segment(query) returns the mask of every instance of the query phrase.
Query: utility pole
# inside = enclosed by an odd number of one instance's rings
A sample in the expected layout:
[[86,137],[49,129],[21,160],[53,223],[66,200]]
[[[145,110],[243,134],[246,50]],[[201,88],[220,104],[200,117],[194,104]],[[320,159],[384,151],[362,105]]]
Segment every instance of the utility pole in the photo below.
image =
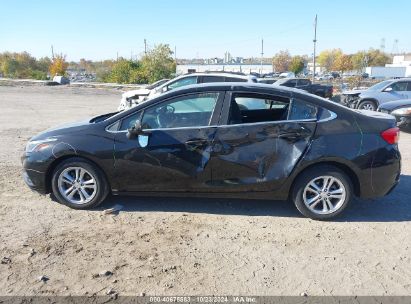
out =
[[51,47],[52,59],[54,59],[54,49],[52,44]]
[[145,38],[144,40],[144,50],[146,56],[147,54],[147,42]]
[[260,70],[260,74],[262,74],[263,67],[263,63],[264,49],[264,42],[262,38],[261,45],[261,55]]
[[314,27],[314,31],[313,48],[313,71],[312,82],[316,81],[315,80],[316,66],[316,51],[317,33],[317,13],[315,17]]
[[177,52],[176,47],[175,45],[174,52],[174,56],[176,68],[176,74],[177,72]]

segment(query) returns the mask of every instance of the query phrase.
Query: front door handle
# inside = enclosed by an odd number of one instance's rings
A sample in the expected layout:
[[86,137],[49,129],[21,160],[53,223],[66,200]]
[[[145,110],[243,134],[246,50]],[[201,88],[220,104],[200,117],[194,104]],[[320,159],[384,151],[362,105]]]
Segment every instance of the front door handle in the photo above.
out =
[[300,132],[287,132],[289,133],[285,133],[279,134],[279,138],[294,139],[301,137],[302,133]]

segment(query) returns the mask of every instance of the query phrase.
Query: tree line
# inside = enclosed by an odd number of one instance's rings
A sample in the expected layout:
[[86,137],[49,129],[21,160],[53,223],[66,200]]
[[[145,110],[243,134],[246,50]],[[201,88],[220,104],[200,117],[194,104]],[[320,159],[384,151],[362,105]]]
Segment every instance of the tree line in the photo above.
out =
[[[324,68],[326,72],[336,71],[343,72],[355,70],[358,71],[362,71],[367,66],[383,66],[386,64],[391,62],[392,58],[387,54],[380,51],[380,50],[372,48],[366,51],[360,51],[354,54],[344,54],[341,49],[331,49],[322,51],[316,58],[318,65]],[[291,56],[289,52],[286,50],[277,53],[273,58],[272,62],[274,71],[281,72],[291,71],[297,74],[301,73],[311,59],[306,56]]]
[[103,82],[126,83],[150,83],[165,78],[170,78],[175,74],[176,68],[176,63],[172,56],[173,54],[168,44],[160,44],[149,50],[138,60],[127,59],[121,57],[116,60],[93,61],[82,59],[78,62],[67,62],[65,54],[57,54],[51,58],[45,57],[37,59],[26,52],[18,53],[5,52],[0,54],[0,76],[10,78],[26,78],[42,80],[46,80],[52,78],[56,75],[66,76],[68,68],[75,70],[83,70],[87,72],[96,74],[97,80]]
[[[89,73],[95,73],[97,81],[120,83],[150,83],[160,79],[174,77],[176,69],[176,63],[173,57],[173,53],[168,44],[159,44],[145,53],[139,60],[128,59],[120,57],[116,60],[93,61],[82,59],[78,62],[67,62],[65,54],[55,54],[52,58],[44,57],[37,59],[26,52],[18,53],[5,52],[0,54],[0,76],[11,78],[27,78],[43,80],[49,79],[56,75],[66,75],[68,67],[75,70],[83,70]],[[382,66],[391,61],[390,56],[376,49],[370,49],[366,51],[360,51],[354,54],[344,54],[341,49],[323,50],[317,57],[318,65],[323,67],[327,72],[336,71],[342,72],[354,70],[362,71],[365,66]],[[291,56],[287,50],[278,52],[273,58],[272,62],[274,71],[279,72],[293,71],[296,75],[302,72],[311,58],[307,56]]]

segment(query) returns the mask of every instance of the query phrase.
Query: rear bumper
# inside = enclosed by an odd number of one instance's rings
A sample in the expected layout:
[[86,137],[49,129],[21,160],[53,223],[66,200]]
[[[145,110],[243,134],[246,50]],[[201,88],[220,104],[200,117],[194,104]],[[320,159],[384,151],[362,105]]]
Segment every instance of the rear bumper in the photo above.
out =
[[374,157],[373,161],[373,165],[369,172],[367,173],[368,177],[364,176],[365,181],[361,188],[361,198],[375,198],[384,196],[392,192],[400,180],[401,168],[401,155],[396,146],[387,145],[387,147],[379,150]]

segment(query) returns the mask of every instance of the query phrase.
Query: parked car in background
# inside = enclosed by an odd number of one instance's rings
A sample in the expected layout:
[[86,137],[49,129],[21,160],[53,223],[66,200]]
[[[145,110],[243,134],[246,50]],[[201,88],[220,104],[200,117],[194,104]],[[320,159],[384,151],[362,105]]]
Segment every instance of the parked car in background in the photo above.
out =
[[150,93],[151,91],[160,86],[166,82],[170,80],[168,79],[163,79],[155,82],[143,88],[135,90],[131,90],[126,92],[122,94],[122,98],[120,102],[120,106],[118,108],[119,111],[126,109],[127,107],[131,107],[132,104],[136,104],[143,101]]
[[246,82],[257,83],[257,77],[240,73],[220,72],[200,72],[198,73],[191,73],[182,75],[168,81],[149,90],[148,95],[146,89],[130,91],[131,93],[127,92],[123,93],[118,110],[121,111],[131,108],[147,100],[174,89],[191,84],[209,83],[216,82]]
[[381,105],[387,102],[391,101],[411,98],[411,78],[402,78],[400,79],[394,79],[383,81],[374,85],[367,89],[363,90],[347,91],[342,93],[341,102],[348,107],[367,110],[371,110],[375,111]]
[[403,100],[399,100],[387,102],[379,106],[378,111],[381,112],[393,115],[396,118],[397,122],[397,126],[402,127],[408,126],[407,127],[411,126],[411,99],[405,99]]
[[295,74],[296,73],[290,72],[284,72],[279,74],[279,78],[294,78],[296,77]]
[[283,86],[301,89],[310,93],[326,98],[331,98],[333,95],[333,85],[312,84],[311,80],[304,78],[286,78],[284,79],[280,79],[274,83],[274,85],[279,86]]
[[278,77],[276,78],[265,77],[263,78],[258,78],[257,81],[259,83],[267,84],[271,84],[275,83],[278,79]]
[[125,194],[173,196],[184,195],[223,197],[262,198],[273,200],[291,200],[302,214],[313,219],[329,219],[341,213],[349,204],[353,196],[372,198],[383,196],[390,192],[398,182],[400,174],[400,155],[397,143],[399,132],[391,115],[367,111],[355,111],[299,90],[285,87],[244,83],[216,83],[181,87],[151,99],[129,110],[100,116],[85,121],[46,131],[35,136],[28,142],[22,158],[24,180],[29,187],[41,193],[53,192],[59,202],[75,209],[95,208],[111,193],[115,195]]

